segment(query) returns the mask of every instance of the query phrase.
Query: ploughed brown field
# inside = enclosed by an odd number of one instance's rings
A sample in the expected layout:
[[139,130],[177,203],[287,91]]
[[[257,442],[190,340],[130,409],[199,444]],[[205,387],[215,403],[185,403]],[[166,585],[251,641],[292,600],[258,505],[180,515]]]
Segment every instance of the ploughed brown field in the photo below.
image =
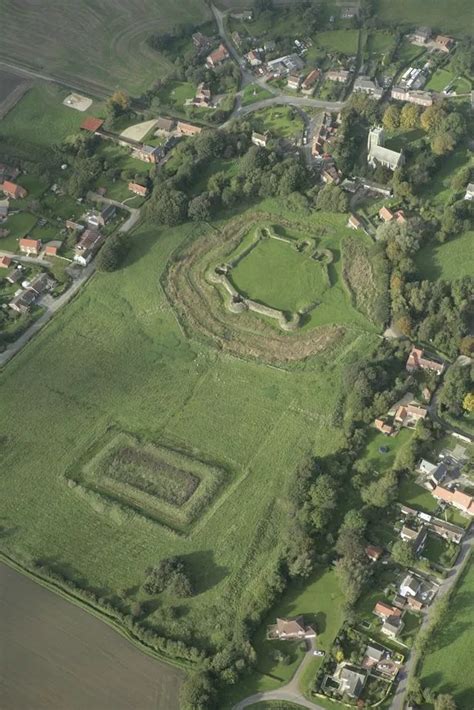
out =
[[4,710],[119,710],[177,710],[179,687],[184,675],[179,669],[163,664],[144,654],[103,622],[7,566],[0,564],[0,707]]

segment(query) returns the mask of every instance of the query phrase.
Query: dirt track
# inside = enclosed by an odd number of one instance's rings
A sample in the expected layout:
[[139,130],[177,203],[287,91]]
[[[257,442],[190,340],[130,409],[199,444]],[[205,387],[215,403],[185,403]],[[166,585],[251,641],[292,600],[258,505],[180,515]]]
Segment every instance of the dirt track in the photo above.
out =
[[176,668],[163,664],[144,654],[103,622],[7,566],[0,564],[0,707],[5,710],[178,710],[178,691],[184,674]]

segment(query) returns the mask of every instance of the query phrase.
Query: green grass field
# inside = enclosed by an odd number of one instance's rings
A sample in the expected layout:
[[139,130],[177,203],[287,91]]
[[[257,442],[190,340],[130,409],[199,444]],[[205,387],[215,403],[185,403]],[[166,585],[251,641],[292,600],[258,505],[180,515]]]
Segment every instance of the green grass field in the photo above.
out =
[[468,231],[440,245],[429,245],[423,248],[416,254],[415,261],[420,277],[434,281],[440,279],[451,281],[467,276],[472,276],[474,269],[474,231]]
[[473,694],[472,674],[467,671],[471,666],[472,656],[472,630],[474,622],[474,608],[472,604],[472,598],[474,594],[474,566],[472,556],[449,602],[449,611],[432,640],[423,661],[420,673],[422,685],[430,688],[437,693],[448,693],[453,694],[458,710],[471,710]]
[[[159,285],[159,275],[176,246],[195,226],[161,230],[146,224],[137,231],[127,265],[113,274],[97,274],[78,298],[69,305],[0,374],[2,471],[0,482],[0,513],[4,529],[10,532],[2,537],[2,547],[18,559],[45,558],[69,577],[111,595],[124,588],[132,589],[130,600],[143,598],[137,588],[143,582],[146,567],[171,554],[183,554],[198,594],[187,600],[178,620],[166,611],[177,602],[164,596],[157,610],[149,612],[148,622],[170,636],[217,649],[237,619],[250,612],[259,585],[274,564],[282,535],[288,523],[285,490],[289,478],[308,449],[325,455],[343,444],[342,432],[329,423],[341,389],[340,367],[346,353],[318,358],[311,367],[288,376],[287,372],[223,355],[184,337]],[[233,482],[187,538],[169,534],[136,516],[118,518],[96,511],[89,501],[67,486],[63,473],[103,437],[109,426],[183,450],[232,472]],[[372,337],[358,333],[351,352],[366,348]],[[18,427],[18,416],[28,409],[28,427]]]
[[252,114],[252,122],[259,130],[268,131],[274,136],[288,138],[302,135],[303,125],[301,118],[291,108],[283,106],[277,106],[258,110]]
[[33,3],[19,4],[11,0],[0,0],[0,24],[2,28],[2,40],[0,52],[3,59],[53,74],[65,82],[71,81],[84,87],[84,92],[110,93],[117,88],[125,89],[136,95],[149,88],[160,77],[169,72],[173,64],[147,45],[147,38],[156,33],[161,33],[183,23],[198,24],[210,18],[210,12],[203,0],[187,0],[177,3],[172,0],[160,0],[159,4],[151,0],[106,0],[98,5],[81,0],[67,4],[54,0],[38,8]]
[[383,471],[393,466],[400,451],[401,451],[409,445],[413,434],[409,429],[403,428],[396,437],[389,437],[375,430],[371,431],[368,437],[365,450],[360,458],[366,462],[377,471]]
[[358,41],[358,30],[333,30],[318,33],[315,38],[315,41],[318,46],[330,52],[333,51],[349,55],[353,55],[357,53]]
[[[232,270],[232,280],[237,289],[244,295],[271,307],[286,311],[298,311],[321,299],[327,287],[324,278],[320,264],[307,255],[300,254],[292,245],[272,239],[268,239],[259,243],[257,247]],[[271,273],[271,279],[265,277],[267,273]]]
[[385,31],[371,31],[367,41],[367,50],[372,54],[384,54],[393,48],[395,41],[395,37],[393,33]]
[[377,18],[382,21],[395,26],[417,26],[425,24],[429,18],[430,26],[440,32],[461,36],[473,34],[472,22],[465,21],[471,16],[472,8],[470,0],[414,0],[408,3],[403,0],[379,0],[377,7]]
[[260,86],[256,84],[251,84],[246,86],[243,90],[242,98],[241,102],[242,106],[246,106],[259,101],[269,98],[272,96],[271,92]]

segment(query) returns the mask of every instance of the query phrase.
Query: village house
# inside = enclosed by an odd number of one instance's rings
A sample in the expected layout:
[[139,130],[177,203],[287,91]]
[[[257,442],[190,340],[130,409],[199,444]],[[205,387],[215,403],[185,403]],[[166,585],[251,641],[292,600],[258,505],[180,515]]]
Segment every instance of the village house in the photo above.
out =
[[474,515],[474,498],[470,495],[458,489],[451,490],[437,485],[432,492],[433,497],[454,507],[466,514],[472,516]]
[[321,173],[321,177],[322,181],[326,184],[334,184],[338,185],[341,179],[341,175],[334,165],[330,165],[323,169]]
[[9,199],[7,198],[8,199],[0,200],[0,222],[5,220],[8,216],[9,206]]
[[418,612],[422,610],[423,606],[423,602],[415,597],[410,596],[406,596],[406,605],[412,610]]
[[32,290],[28,289],[23,291],[14,296],[14,298],[8,304],[9,308],[18,313],[23,314],[27,313],[35,301],[38,294]]
[[295,90],[298,90],[300,86],[301,82],[301,76],[298,74],[290,74],[287,79],[287,84],[288,88]]
[[255,131],[252,132],[251,140],[254,145],[261,147],[267,147],[267,145],[269,138],[269,133],[267,132],[263,134]]
[[391,91],[391,98],[395,100],[411,103],[425,107],[430,107],[433,103],[433,97],[431,92],[419,90],[409,90],[402,87],[393,87]]
[[393,220],[394,218],[394,213],[388,208],[384,206],[379,210],[378,214],[380,219],[384,222],[389,222]]
[[371,665],[375,665],[383,659],[385,651],[384,647],[379,647],[373,646],[369,644],[366,648],[364,654],[364,659],[368,659]]
[[435,47],[436,49],[445,53],[449,53],[454,45],[454,39],[450,37],[441,35],[437,35],[434,40]]
[[437,518],[432,518],[429,525],[431,531],[435,534],[452,543],[459,544],[463,538],[465,533],[464,529],[460,527]]
[[54,240],[45,245],[44,254],[47,256],[57,256],[59,249],[61,248],[62,242]]
[[339,684],[339,692],[344,695],[345,694],[353,698],[358,698],[361,694],[366,682],[367,676],[366,672],[360,668],[346,663],[340,670],[338,674]]
[[446,477],[448,473],[448,468],[445,462],[439,462],[430,473],[429,478],[427,482],[430,487],[434,488],[440,484]]
[[66,220],[65,222],[65,226],[67,230],[81,232],[85,229],[85,226],[72,220]]
[[144,197],[148,196],[148,188],[144,186],[134,182],[129,182],[128,185],[128,190],[139,196]]
[[383,602],[378,601],[373,609],[373,613],[377,616],[382,619],[386,619],[392,617],[400,616],[402,611],[389,605]]
[[214,68],[224,62],[229,58],[229,53],[225,45],[221,43],[218,48],[209,54],[206,59],[206,63],[209,68]]
[[257,50],[251,50],[246,54],[245,53],[244,57],[249,64],[249,65],[253,67],[259,66],[263,63]]
[[375,82],[368,77],[370,76],[360,75],[355,80],[353,88],[353,91],[357,93],[364,93],[378,99],[382,97],[383,93],[383,89]]
[[428,414],[428,410],[424,406],[411,403],[407,405],[400,405],[395,413],[394,421],[400,424],[401,426],[410,428],[415,427],[418,421],[425,419]]
[[201,52],[209,48],[211,40],[201,32],[197,32],[192,35],[192,41],[195,48]]
[[30,282],[29,289],[33,290],[38,296],[42,295],[45,291],[49,289],[53,283],[49,276],[44,272],[39,274]]
[[21,252],[26,254],[35,256],[39,255],[41,248],[41,244],[42,244],[40,239],[33,239],[25,237],[19,240],[19,247]]
[[427,531],[424,525],[420,526],[418,529],[414,529],[404,524],[400,532],[400,536],[403,541],[411,543],[414,551],[416,555],[420,555],[426,543],[427,535]]
[[90,132],[95,134],[99,132],[102,127],[104,123],[104,120],[92,117],[87,117],[81,124],[79,129]]
[[341,83],[345,83],[349,80],[350,72],[346,70],[330,70],[326,72],[325,78],[330,81]]
[[377,430],[386,435],[389,436],[395,433],[395,429],[392,424],[388,422],[382,418],[378,418],[374,421],[374,425]]
[[381,630],[382,633],[390,638],[395,639],[399,635],[403,628],[404,623],[401,617],[397,615],[398,616],[392,616],[386,619],[385,620],[382,625]]
[[83,234],[75,247],[74,254],[74,261],[85,267],[90,262],[105,238],[99,233],[88,228]]
[[202,129],[201,127],[182,121],[178,121],[177,126],[177,131],[182,135],[189,136],[193,136],[201,133]]
[[367,160],[370,165],[375,168],[379,164],[393,171],[405,162],[403,154],[384,147],[384,131],[382,127],[374,127],[369,131],[368,138],[368,151]]
[[211,103],[211,91],[205,83],[201,82],[197,87],[195,96],[192,101],[192,105],[197,106],[195,107],[209,108]]
[[117,208],[113,205],[107,205],[99,212],[91,212],[86,215],[86,221],[89,228],[92,229],[97,230],[97,228],[101,226],[105,226],[116,214]]
[[0,162],[0,183],[2,183],[6,180],[14,181],[20,173],[19,169]]
[[162,156],[162,151],[160,147],[151,146],[144,144],[143,145],[133,146],[132,149],[132,157],[139,160],[142,160],[143,162],[157,164]]
[[0,255],[0,268],[9,268],[12,262],[12,260],[10,256],[6,255],[2,255],[1,257]]
[[10,272],[8,273],[5,280],[11,284],[14,284],[18,282],[22,277],[22,273],[21,269],[17,268],[15,268]]
[[312,94],[315,85],[318,80],[321,73],[319,69],[313,69],[305,78],[302,83],[301,88],[303,94]]
[[417,597],[420,590],[421,583],[412,573],[408,573],[400,585],[399,594],[403,597]]
[[270,639],[289,640],[294,639],[311,639],[316,637],[316,631],[310,626],[305,626],[304,617],[300,615],[298,617],[287,619],[283,619],[277,618],[276,624],[270,625],[267,629],[267,638]]
[[406,224],[407,221],[405,215],[404,211],[400,209],[401,210],[397,210],[394,214],[395,218],[395,221],[399,224]]
[[430,40],[432,33],[431,29],[428,27],[420,27],[415,30],[411,38],[417,43],[424,44]]
[[413,346],[408,357],[406,364],[406,370],[409,372],[413,372],[419,369],[431,371],[435,372],[437,375],[441,375],[444,370],[444,365],[440,363],[425,357],[423,349]]
[[368,545],[365,549],[365,552],[368,558],[373,562],[375,562],[379,560],[383,553],[383,548],[379,546],[372,545]]
[[362,223],[360,219],[353,213],[351,213],[348,220],[347,226],[353,229],[357,230],[362,228]]
[[4,181],[0,188],[6,196],[12,199],[22,199],[26,197],[28,193],[26,189],[19,185],[10,181]]

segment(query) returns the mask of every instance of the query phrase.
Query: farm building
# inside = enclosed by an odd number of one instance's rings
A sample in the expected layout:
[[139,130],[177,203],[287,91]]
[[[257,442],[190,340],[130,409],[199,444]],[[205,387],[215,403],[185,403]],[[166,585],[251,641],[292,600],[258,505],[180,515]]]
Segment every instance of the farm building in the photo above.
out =
[[331,70],[327,72],[325,76],[327,80],[340,83],[346,83],[349,78],[350,72],[346,70]]
[[160,117],[156,120],[155,129],[160,130],[167,132],[171,132],[174,128],[176,124],[175,119],[164,117]]
[[2,255],[4,256],[0,256],[0,268],[9,268],[11,264],[12,260],[11,257],[10,257],[6,255]]
[[143,144],[144,145],[132,146],[132,157],[147,163],[158,163],[162,155],[161,148],[152,146]]
[[92,117],[88,117],[81,123],[80,128],[81,129],[92,133],[96,133],[100,130],[104,123],[104,120]]
[[302,93],[312,93],[315,85],[321,73],[319,69],[313,69],[305,78],[301,85]]
[[434,40],[435,46],[438,50],[446,53],[450,52],[454,45],[454,39],[450,37],[441,35],[437,35]]
[[12,199],[22,199],[26,197],[28,193],[26,189],[17,184],[10,181],[4,181],[2,184],[1,189],[6,196]]
[[428,358],[424,357],[424,349],[413,347],[408,357],[406,364],[406,370],[409,372],[413,372],[419,369],[433,371],[438,375],[442,374],[444,370],[444,365]]
[[201,127],[182,121],[178,121],[177,125],[177,129],[181,135],[192,136],[201,133],[202,129]]

